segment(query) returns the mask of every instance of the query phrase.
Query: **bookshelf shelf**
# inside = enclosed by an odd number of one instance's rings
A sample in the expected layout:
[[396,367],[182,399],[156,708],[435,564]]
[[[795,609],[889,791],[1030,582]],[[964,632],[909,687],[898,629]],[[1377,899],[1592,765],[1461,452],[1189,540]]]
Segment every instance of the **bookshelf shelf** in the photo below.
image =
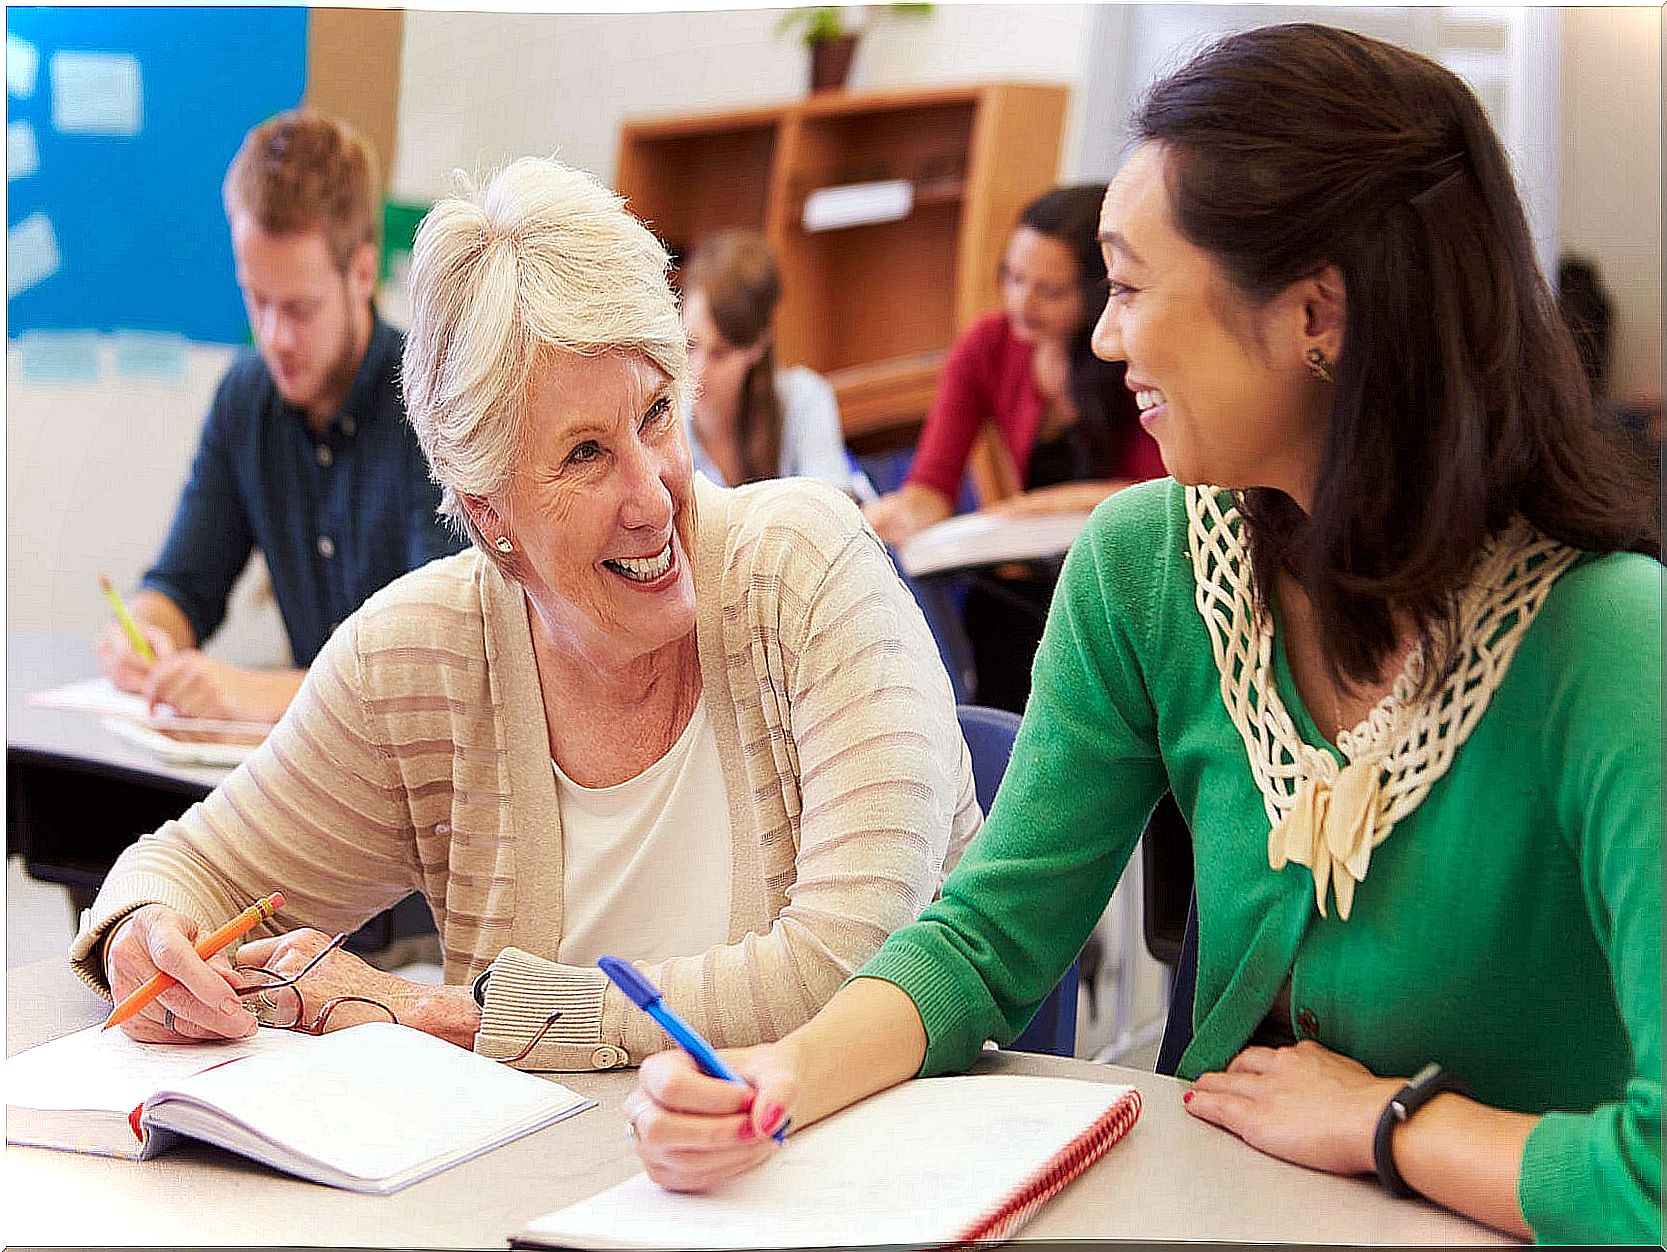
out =
[[[907,428],[921,421],[935,389],[944,351],[959,330],[999,301],[996,270],[1012,224],[1024,203],[1055,181],[1068,91],[1061,85],[992,82],[979,85],[861,93],[824,93],[778,106],[630,121],[624,126],[616,184],[637,214],[681,257],[716,230],[741,226],[763,230],[780,259],[784,293],[776,328],[779,361],[807,365],[831,376],[849,439]],[[896,179],[914,183],[913,206],[903,219],[811,233],[801,226],[806,196],[819,188]]]

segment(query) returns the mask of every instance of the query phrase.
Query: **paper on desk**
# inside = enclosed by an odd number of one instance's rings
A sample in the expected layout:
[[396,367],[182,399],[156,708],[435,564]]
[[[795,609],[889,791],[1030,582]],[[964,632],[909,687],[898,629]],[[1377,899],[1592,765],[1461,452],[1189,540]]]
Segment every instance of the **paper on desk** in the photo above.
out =
[[142,123],[142,92],[139,60],[129,54],[101,52],[56,52],[49,61],[53,125],[63,133],[130,137],[139,133]]
[[914,578],[952,570],[1059,557],[1067,551],[1085,526],[1090,514],[1083,512],[1031,515],[1012,517],[980,512],[953,517],[921,531],[897,547],[897,558],[903,572]]
[[35,91],[38,69],[38,51],[34,45],[18,37],[8,33],[6,40],[6,74],[8,95],[24,99],[31,97]]
[[10,299],[35,286],[57,272],[61,265],[61,257],[51,220],[43,213],[37,211],[8,229],[6,251],[7,295]]
[[39,168],[39,156],[34,129],[28,121],[14,121],[7,125],[6,174],[8,182],[27,177],[37,172]]
[[152,727],[156,723],[148,724],[111,715],[103,720],[104,727],[119,739],[150,751],[167,763],[181,765],[235,766],[240,764],[259,746],[258,742],[214,740],[181,740]]
[[27,695],[24,702],[30,706],[64,709],[142,719],[149,717],[150,711],[147,702],[139,695],[122,691],[104,677],[95,677]]

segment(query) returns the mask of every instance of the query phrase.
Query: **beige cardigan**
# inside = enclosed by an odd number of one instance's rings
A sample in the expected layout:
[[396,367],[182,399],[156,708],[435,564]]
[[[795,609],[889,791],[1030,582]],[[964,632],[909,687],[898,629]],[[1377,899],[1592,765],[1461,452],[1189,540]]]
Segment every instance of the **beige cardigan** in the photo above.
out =
[[[610,1068],[668,1046],[664,1035],[594,969],[555,963],[563,928],[562,830],[523,591],[473,550],[423,567],[379,592],[336,632],[314,664],[290,710],[262,747],[205,801],[130,847],[116,863],[70,950],[75,972],[105,995],[101,938],[141,903],[161,902],[211,926],[271,889],[285,892],[287,908],[267,934],[303,925],[349,931],[413,890],[426,895],[440,931],[447,983],[464,983],[495,961],[476,1050],[500,1058],[518,1053],[554,1008],[564,1016],[522,1065],[534,1069]],[[958,852],[982,821],[949,684],[923,618],[855,508],[838,492],[797,480],[722,490],[697,477],[694,572],[699,663],[729,786],[733,881],[728,945],[645,969],[673,1007],[719,1047],[774,1040],[809,1018],[896,928],[914,919],[940,885],[946,854]]]

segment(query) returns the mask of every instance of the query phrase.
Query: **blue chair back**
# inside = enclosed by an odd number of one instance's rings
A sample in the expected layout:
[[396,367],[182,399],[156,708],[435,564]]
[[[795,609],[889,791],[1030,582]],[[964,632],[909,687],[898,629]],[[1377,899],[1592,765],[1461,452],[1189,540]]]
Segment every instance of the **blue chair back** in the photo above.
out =
[[[1008,763],[1021,719],[1011,712],[981,706],[962,704],[957,707],[958,720],[972,761],[976,794],[981,808],[988,813]],[[1069,1057],[1074,1055],[1080,962],[1074,961],[1027,1026],[1007,1047],[1011,1049]]]
[[1183,937],[1171,987],[1171,993],[1163,1037],[1155,1067],[1156,1072],[1171,1076],[1176,1074],[1179,1061],[1192,1038],[1194,1005],[1196,989],[1198,928],[1196,890],[1190,899]]

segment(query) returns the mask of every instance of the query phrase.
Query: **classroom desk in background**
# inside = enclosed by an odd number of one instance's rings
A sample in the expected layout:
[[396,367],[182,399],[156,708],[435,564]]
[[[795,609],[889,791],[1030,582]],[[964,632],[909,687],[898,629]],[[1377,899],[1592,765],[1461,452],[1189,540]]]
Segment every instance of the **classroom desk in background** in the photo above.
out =
[[8,630],[6,640],[7,852],[21,854],[31,877],[68,886],[78,910],[88,904],[116,856],[130,843],[208,795],[229,771],[223,767],[170,764],[109,732],[97,714],[27,704],[29,694],[88,678],[98,671],[89,641],[43,632]]
[[[228,767],[170,763],[108,731],[99,714],[28,704],[30,694],[92,677],[98,670],[89,641],[45,632],[11,630],[6,637],[7,854],[20,854],[31,878],[67,887],[77,914],[89,905],[117,856],[141,835],[156,829],[207,796],[231,772]],[[387,951],[394,940],[433,933],[432,917],[425,902],[415,894],[370,921],[349,939],[349,949],[366,954]]]
[[[251,1245],[470,1248],[495,1247],[534,1218],[627,1179],[639,1166],[624,1137],[619,1107],[634,1082],[630,1070],[556,1076],[601,1106],[387,1197],[364,1196],[295,1180],[206,1145],[190,1145],[143,1163],[8,1146],[4,1158],[13,1201],[0,1233],[9,1245]],[[1508,1242],[1498,1234],[1418,1201],[1394,1201],[1372,1181],[1331,1177],[1276,1161],[1186,1114],[1179,1098],[1186,1085],[1157,1074],[1037,1055],[988,1053],[980,1070],[1065,1076],[1136,1085],[1145,1104],[1138,1126],[1103,1161],[1046,1206],[1025,1229],[1021,1240],[1103,1239],[1451,1246]],[[63,960],[46,960],[8,971],[7,1055],[102,1020],[109,1007],[76,980]]]

